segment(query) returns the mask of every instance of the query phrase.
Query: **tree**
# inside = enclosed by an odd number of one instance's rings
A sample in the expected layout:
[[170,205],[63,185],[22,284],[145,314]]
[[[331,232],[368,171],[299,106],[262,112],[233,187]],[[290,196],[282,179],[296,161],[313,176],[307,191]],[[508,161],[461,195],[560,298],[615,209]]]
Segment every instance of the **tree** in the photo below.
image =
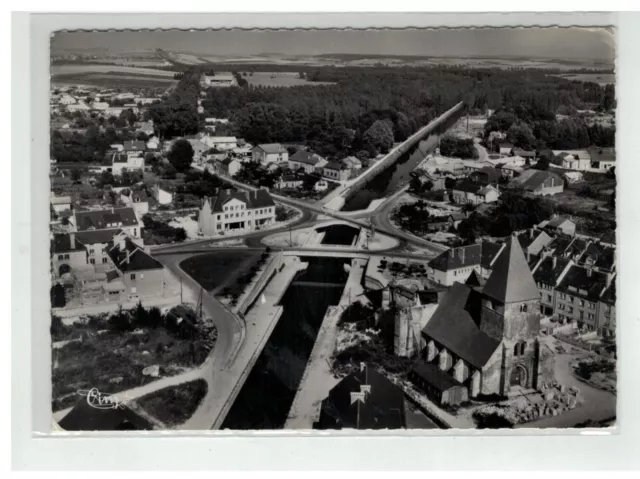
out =
[[[66,305],[66,301],[64,288],[61,284],[57,283],[51,288],[50,295],[51,293],[51,303],[52,307],[63,307]],[[62,330],[64,326],[59,317],[54,315],[52,318],[52,334],[54,333],[54,329],[57,330]]]
[[507,138],[516,146],[525,149],[529,149],[533,148],[535,141],[535,137],[531,128],[528,124],[522,121],[518,121],[510,126],[507,132]]
[[550,161],[547,157],[541,157],[537,162],[532,168],[539,170],[545,171],[549,169]]
[[137,140],[147,142],[149,139],[149,137],[145,132],[141,131],[136,134],[136,138]]
[[178,139],[173,144],[168,156],[169,161],[177,172],[184,172],[190,169],[191,163],[193,162],[194,152],[193,148],[187,140],[183,139]]
[[82,176],[82,171],[78,168],[73,168],[70,175],[71,179],[74,183],[78,183],[80,180]]
[[394,137],[392,129],[387,122],[380,120],[376,120],[371,126],[363,135],[363,141],[368,144],[374,147],[381,152],[386,154],[393,145]]

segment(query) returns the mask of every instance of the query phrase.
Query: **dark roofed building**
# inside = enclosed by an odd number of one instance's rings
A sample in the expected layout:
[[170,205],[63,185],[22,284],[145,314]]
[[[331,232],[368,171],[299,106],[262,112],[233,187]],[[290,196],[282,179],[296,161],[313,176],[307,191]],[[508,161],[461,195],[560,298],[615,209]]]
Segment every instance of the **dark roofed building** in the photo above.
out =
[[133,208],[129,207],[117,208],[87,211],[76,211],[74,215],[74,223],[78,232],[105,230],[121,229],[131,236],[137,238],[141,238],[141,234],[142,224],[140,224]]
[[552,315],[555,307],[554,301],[555,293],[555,289],[570,264],[570,260],[553,256],[542,256],[532,268],[533,277],[541,296],[541,313],[548,315]]
[[[443,389],[442,384],[451,385],[458,383],[467,388],[471,397],[495,394],[504,396],[514,387],[533,388],[552,379],[553,369],[549,364],[553,357],[552,351],[538,341],[540,326],[540,295],[517,239],[512,236],[497,257],[490,276],[482,287],[480,277],[469,280],[469,284],[455,283],[441,301],[421,331],[427,346],[423,353],[423,359],[432,366],[430,373],[420,375],[425,390],[435,391]],[[434,375],[432,367],[437,367],[441,372]]]
[[130,153],[135,152],[139,152],[141,153],[145,151],[146,147],[146,143],[143,141],[125,141],[123,142],[124,150],[125,152]]
[[325,162],[323,158],[319,155],[313,152],[300,150],[293,155],[288,159],[289,168],[295,171],[301,168],[303,168],[306,173],[312,173],[316,167],[322,166]]
[[501,171],[495,168],[489,167],[485,167],[473,172],[469,175],[469,179],[473,182],[480,185],[485,186],[491,184],[497,184],[502,176]]
[[582,254],[577,261],[579,264],[594,267],[600,271],[605,272],[613,272],[615,269],[615,249],[609,246],[608,246],[594,242],[590,242],[584,249]]
[[468,388],[434,365],[419,360],[413,367],[409,375],[410,380],[418,387],[424,391],[429,398],[442,405],[456,405],[468,400]]
[[562,192],[564,188],[564,183],[561,177],[553,172],[530,169],[525,171],[507,184],[507,188],[524,191],[536,195],[553,195]]
[[356,429],[361,430],[400,429],[406,427],[405,414],[405,399],[403,391],[384,376],[367,365],[359,371],[353,373],[343,379],[330,391],[328,396],[322,402],[319,421],[314,425],[314,429]]
[[164,267],[124,233],[120,233],[107,245],[107,253],[120,274],[127,293],[131,299],[160,296],[164,293]]
[[464,282],[473,270],[483,276],[489,274],[493,263],[499,252],[503,249],[504,245],[485,241],[484,242],[470,245],[452,248],[444,252],[429,262],[430,269],[428,273],[428,279],[437,284],[449,286],[456,282]]

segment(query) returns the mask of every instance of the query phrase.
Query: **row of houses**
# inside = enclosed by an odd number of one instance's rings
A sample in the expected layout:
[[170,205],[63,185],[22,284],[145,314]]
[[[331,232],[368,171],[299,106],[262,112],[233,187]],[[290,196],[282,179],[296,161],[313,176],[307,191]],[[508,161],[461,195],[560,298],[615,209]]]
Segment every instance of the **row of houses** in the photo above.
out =
[[[615,247],[590,238],[575,235],[575,224],[566,218],[556,217],[518,235],[517,239],[525,255],[541,297],[540,312],[546,315],[553,315],[562,323],[573,323],[583,330],[595,331],[604,337],[615,333],[615,280],[616,270]],[[432,283],[449,287],[458,282],[466,282],[470,276],[475,276],[481,282],[490,276],[496,259],[504,249],[505,245],[485,241],[481,243],[452,248],[430,261],[426,273]]]
[[150,256],[144,245],[142,238],[143,225],[133,207],[126,207],[87,211],[76,211],[70,218],[70,232],[63,234],[54,234],[51,239],[51,274],[54,281],[67,285],[81,305],[94,304],[104,302],[129,302],[144,298],[160,296],[164,294],[164,270],[161,264]]
[[498,148],[499,154],[514,157],[521,157],[533,162],[542,156],[557,159],[558,166],[567,169],[583,171],[593,171],[606,172],[615,166],[616,157],[614,148],[607,148],[592,146],[586,149],[576,150],[544,150],[540,151],[530,150],[515,147],[510,143],[500,143]]

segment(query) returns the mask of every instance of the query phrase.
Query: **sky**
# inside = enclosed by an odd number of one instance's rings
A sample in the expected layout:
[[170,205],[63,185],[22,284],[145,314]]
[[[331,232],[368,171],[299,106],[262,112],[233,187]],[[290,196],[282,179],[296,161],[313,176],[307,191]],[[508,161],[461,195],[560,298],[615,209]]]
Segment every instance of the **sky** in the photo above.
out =
[[222,31],[70,32],[56,33],[51,42],[52,54],[95,49],[106,49],[111,53],[127,52],[160,48],[168,51],[200,55],[237,56],[247,56],[274,53],[285,55],[316,55],[326,53],[338,53],[467,57],[523,57],[580,60],[604,60],[613,61],[615,57],[615,45],[613,33],[605,29],[591,28],[508,28],[494,29],[473,29],[347,31],[333,30],[297,31]]

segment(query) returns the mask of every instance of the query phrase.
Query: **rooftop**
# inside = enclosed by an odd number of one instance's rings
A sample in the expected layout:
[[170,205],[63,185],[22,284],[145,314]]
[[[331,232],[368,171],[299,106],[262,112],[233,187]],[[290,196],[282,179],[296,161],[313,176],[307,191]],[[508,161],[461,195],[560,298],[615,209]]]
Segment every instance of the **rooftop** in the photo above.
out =
[[260,144],[253,148],[256,149],[260,149],[266,153],[269,154],[277,154],[287,152],[286,148],[284,148],[281,144],[277,143],[273,143],[271,144]]
[[117,208],[79,212],[75,212],[75,224],[78,231],[97,230],[111,228],[115,228],[123,226],[131,226],[138,225],[138,221],[133,208],[129,207]]
[[330,391],[328,396],[322,403],[320,421],[320,428],[327,429],[335,428],[366,429],[397,429],[405,427],[404,406],[404,392],[384,376],[366,365],[363,370],[352,373],[341,381]]
[[123,272],[129,272],[163,269],[163,265],[146,253],[128,237],[123,240],[124,245],[119,241],[111,241],[108,246],[108,253],[110,257],[119,270]]
[[599,299],[603,291],[607,285],[607,275],[591,269],[576,265],[572,265],[569,269],[556,289],[569,293],[569,294],[583,297],[595,302]]
[[204,201],[209,202],[212,212],[222,212],[224,204],[233,199],[236,199],[246,204],[248,209],[260,208],[274,206],[275,204],[271,196],[268,191],[260,189],[252,192],[242,191],[220,190],[217,196],[205,197]]
[[510,188],[518,188],[531,191],[535,190],[542,186],[546,180],[552,178],[554,181],[554,186],[563,185],[563,180],[556,174],[551,172],[532,169],[530,169],[523,172],[517,177],[509,182],[507,186]]
[[462,359],[477,368],[482,368],[487,362],[499,345],[498,341],[480,330],[473,315],[479,313],[473,309],[480,293],[476,292],[471,286],[456,282],[445,295],[422,331],[427,336],[443,346]]
[[439,368],[432,364],[419,360],[413,366],[412,372],[423,379],[442,392],[446,391],[454,387],[461,387],[463,385],[450,375],[443,371]]
[[294,162],[306,164],[314,166],[324,159],[315,153],[307,151],[299,150],[293,155],[289,159],[289,161]]
[[532,275],[530,269],[523,252],[515,236],[511,236],[505,247],[499,255],[493,266],[492,272],[482,290],[482,294],[498,301],[503,304],[525,301],[540,298],[540,294]]

